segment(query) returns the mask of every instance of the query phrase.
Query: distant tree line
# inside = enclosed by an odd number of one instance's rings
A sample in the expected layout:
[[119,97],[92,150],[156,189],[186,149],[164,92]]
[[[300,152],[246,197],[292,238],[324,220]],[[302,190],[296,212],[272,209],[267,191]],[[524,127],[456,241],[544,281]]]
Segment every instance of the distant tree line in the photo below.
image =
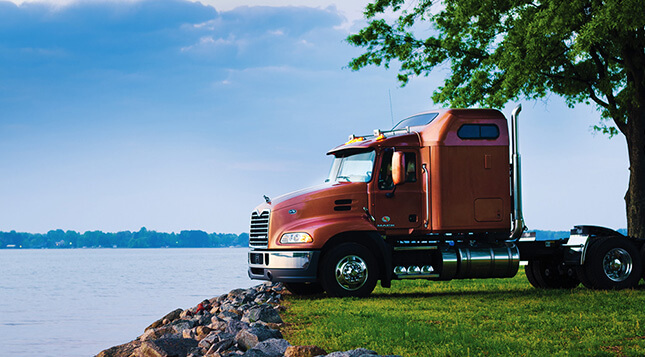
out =
[[23,248],[23,249],[46,248],[158,248],[166,247],[171,248],[233,247],[248,247],[249,237],[247,233],[238,234],[222,233],[208,233],[198,230],[186,230],[179,233],[166,233],[147,230],[144,226],[137,232],[125,231],[114,233],[107,233],[100,231],[88,231],[84,233],[80,233],[73,231],[51,230],[45,234],[21,233],[13,231],[9,232],[0,232],[0,249]]

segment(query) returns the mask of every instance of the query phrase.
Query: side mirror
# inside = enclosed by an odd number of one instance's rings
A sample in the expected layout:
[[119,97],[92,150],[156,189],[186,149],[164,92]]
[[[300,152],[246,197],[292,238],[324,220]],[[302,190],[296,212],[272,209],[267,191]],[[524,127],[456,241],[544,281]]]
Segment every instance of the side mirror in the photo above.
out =
[[405,169],[404,152],[394,152],[392,158],[392,178],[394,186],[401,184],[405,181]]

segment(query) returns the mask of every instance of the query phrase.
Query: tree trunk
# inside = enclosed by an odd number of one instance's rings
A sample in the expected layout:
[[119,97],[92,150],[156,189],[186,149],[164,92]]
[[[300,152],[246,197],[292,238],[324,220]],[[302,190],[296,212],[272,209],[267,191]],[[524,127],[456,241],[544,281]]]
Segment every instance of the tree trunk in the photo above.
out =
[[630,165],[630,176],[628,189],[625,196],[628,231],[628,235],[634,237],[645,238],[645,106],[641,106],[641,110],[629,117],[627,125],[629,127],[626,135]]

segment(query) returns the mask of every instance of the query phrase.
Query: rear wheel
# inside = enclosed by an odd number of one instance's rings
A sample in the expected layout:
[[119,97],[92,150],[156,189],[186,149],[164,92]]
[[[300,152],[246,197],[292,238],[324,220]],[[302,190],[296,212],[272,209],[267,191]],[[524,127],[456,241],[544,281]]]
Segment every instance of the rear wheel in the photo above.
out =
[[526,275],[530,283],[536,288],[551,289],[572,289],[578,286],[580,282],[577,277],[574,270],[561,265],[556,260],[546,260],[530,260],[525,268]]
[[369,249],[362,245],[354,243],[345,243],[333,248],[323,258],[320,274],[322,285],[329,296],[338,297],[366,297],[371,293],[376,285],[379,273],[377,264],[374,256]]
[[536,288],[541,288],[540,284],[538,282],[535,277],[535,273],[534,275],[533,270],[528,264],[524,266],[525,274],[527,278],[527,279],[532,286]]
[[320,283],[284,283],[285,288],[295,295],[302,296],[312,295],[319,294],[325,292]]
[[598,240],[589,247],[584,265],[580,267],[579,274],[583,276],[588,287],[596,289],[623,289],[636,287],[642,275],[642,265],[641,254],[637,249],[630,241],[623,237],[605,237]]

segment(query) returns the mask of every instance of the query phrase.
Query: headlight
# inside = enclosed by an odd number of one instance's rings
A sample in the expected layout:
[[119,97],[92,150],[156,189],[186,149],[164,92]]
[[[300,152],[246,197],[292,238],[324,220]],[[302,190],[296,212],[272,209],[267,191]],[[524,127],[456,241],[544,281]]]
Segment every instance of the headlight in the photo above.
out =
[[313,242],[313,238],[307,233],[301,232],[298,232],[294,233],[289,233],[283,234],[281,238],[280,239],[280,243],[285,244],[309,243]]

